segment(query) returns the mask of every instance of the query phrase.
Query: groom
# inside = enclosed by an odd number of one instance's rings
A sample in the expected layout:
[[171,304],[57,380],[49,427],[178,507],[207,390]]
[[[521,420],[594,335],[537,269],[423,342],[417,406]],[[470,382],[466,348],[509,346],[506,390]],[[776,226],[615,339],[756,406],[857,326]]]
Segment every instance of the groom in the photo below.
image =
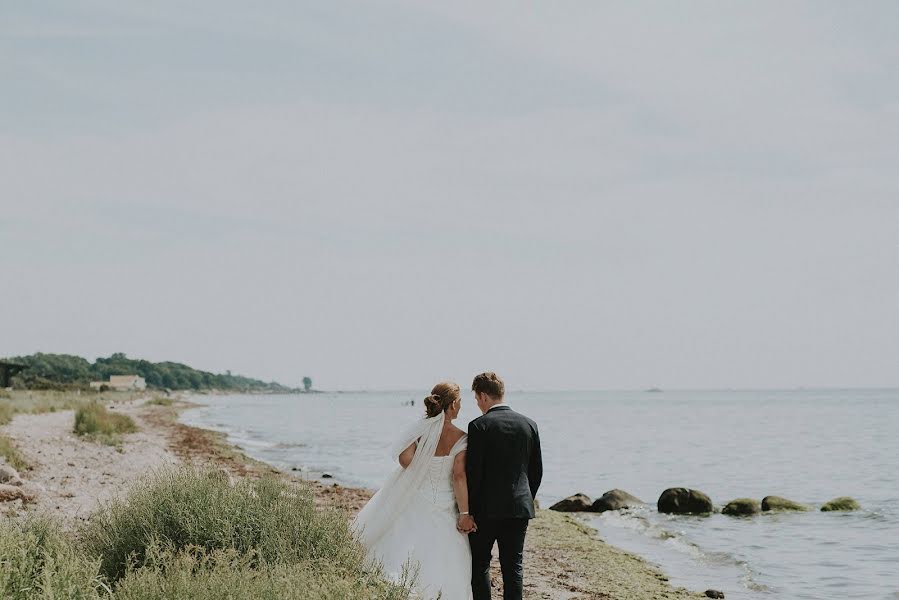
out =
[[469,424],[466,463],[470,513],[460,515],[458,526],[460,531],[468,533],[472,556],[472,590],[474,600],[491,600],[490,567],[494,542],[498,544],[505,600],[521,600],[523,587],[523,549],[529,520],[535,516],[534,500],[542,478],[542,460],[537,426],[532,420],[514,411],[504,401],[504,383],[495,373],[487,372],[475,376],[472,386],[478,406],[483,414]]

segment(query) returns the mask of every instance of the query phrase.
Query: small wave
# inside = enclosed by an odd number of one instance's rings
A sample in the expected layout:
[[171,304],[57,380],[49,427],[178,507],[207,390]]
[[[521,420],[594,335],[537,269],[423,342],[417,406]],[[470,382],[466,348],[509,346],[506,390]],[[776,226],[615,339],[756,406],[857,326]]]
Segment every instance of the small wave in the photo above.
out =
[[229,436],[231,442],[243,448],[250,448],[259,450],[270,449],[275,445],[271,442],[244,435],[242,436],[233,434]]
[[705,551],[682,532],[670,529],[665,525],[675,525],[679,517],[668,515],[663,524],[653,522],[652,517],[657,518],[658,514],[645,507],[625,510],[604,512],[596,518],[598,522],[627,529],[659,541],[662,546],[686,556],[699,563],[731,569],[736,569],[740,583],[751,591],[768,593],[774,590],[755,580],[755,573],[748,563],[734,555],[724,552]]
[[281,449],[304,448],[309,446],[307,443],[301,443],[280,442],[273,445],[274,448]]
[[644,508],[616,511],[609,511],[601,514],[598,520],[617,526],[627,528],[660,541],[680,551],[698,558],[703,555],[701,549],[694,543],[689,540],[680,532],[672,531],[652,522],[648,517],[648,510]]

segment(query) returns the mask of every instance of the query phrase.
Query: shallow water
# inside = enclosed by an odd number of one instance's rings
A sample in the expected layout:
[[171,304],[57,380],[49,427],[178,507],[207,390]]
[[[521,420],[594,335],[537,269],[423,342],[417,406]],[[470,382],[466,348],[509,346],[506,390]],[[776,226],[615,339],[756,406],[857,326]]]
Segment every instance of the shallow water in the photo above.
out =
[[[728,598],[836,598],[899,599],[899,390],[796,391],[602,392],[514,393],[507,399],[517,409],[536,420],[541,429],[546,476],[538,498],[544,506],[577,491],[596,497],[611,488],[622,488],[651,503],[646,509],[591,517],[606,540],[661,565],[674,583],[703,591],[710,587],[725,591]],[[395,463],[384,453],[397,427],[420,415],[422,392],[371,392],[274,396],[228,396],[203,398],[209,405],[183,413],[184,422],[224,431],[252,456],[311,478],[325,471],[345,485],[377,487]],[[864,510],[852,513],[782,513],[739,519],[718,514],[706,517],[668,517],[652,509],[661,490],[676,486],[693,487],[707,492],[719,507],[734,498],[778,495],[817,506],[834,497],[849,494],[860,501]],[[478,412],[469,393],[457,424],[463,427]],[[415,408],[402,404],[416,399]]]

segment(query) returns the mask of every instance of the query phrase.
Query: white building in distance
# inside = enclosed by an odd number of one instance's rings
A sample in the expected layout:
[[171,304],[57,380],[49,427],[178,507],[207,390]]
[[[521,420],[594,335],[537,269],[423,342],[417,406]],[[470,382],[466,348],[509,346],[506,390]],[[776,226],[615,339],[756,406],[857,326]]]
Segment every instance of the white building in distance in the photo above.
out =
[[99,389],[104,385],[111,389],[118,391],[143,390],[146,389],[146,383],[144,378],[136,375],[112,375],[108,382],[104,381],[95,381],[90,383],[91,389]]

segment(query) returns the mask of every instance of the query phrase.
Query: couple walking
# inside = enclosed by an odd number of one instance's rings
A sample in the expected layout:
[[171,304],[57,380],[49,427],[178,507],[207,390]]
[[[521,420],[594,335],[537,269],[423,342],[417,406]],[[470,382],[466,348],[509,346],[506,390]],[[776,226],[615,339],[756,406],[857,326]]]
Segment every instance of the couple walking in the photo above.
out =
[[399,582],[410,567],[417,569],[416,592],[423,597],[445,600],[490,600],[490,565],[494,543],[498,544],[505,599],[521,599],[523,584],[523,551],[528,522],[535,515],[534,500],[542,478],[541,451],[537,426],[532,420],[513,410],[504,400],[504,383],[495,373],[489,372],[475,376],[471,389],[482,415],[470,423],[467,434],[452,423],[461,410],[460,386],[449,381],[437,384],[425,401],[427,416],[411,425],[390,449],[400,466],[356,517],[353,527],[372,561],[380,562],[387,576]]

